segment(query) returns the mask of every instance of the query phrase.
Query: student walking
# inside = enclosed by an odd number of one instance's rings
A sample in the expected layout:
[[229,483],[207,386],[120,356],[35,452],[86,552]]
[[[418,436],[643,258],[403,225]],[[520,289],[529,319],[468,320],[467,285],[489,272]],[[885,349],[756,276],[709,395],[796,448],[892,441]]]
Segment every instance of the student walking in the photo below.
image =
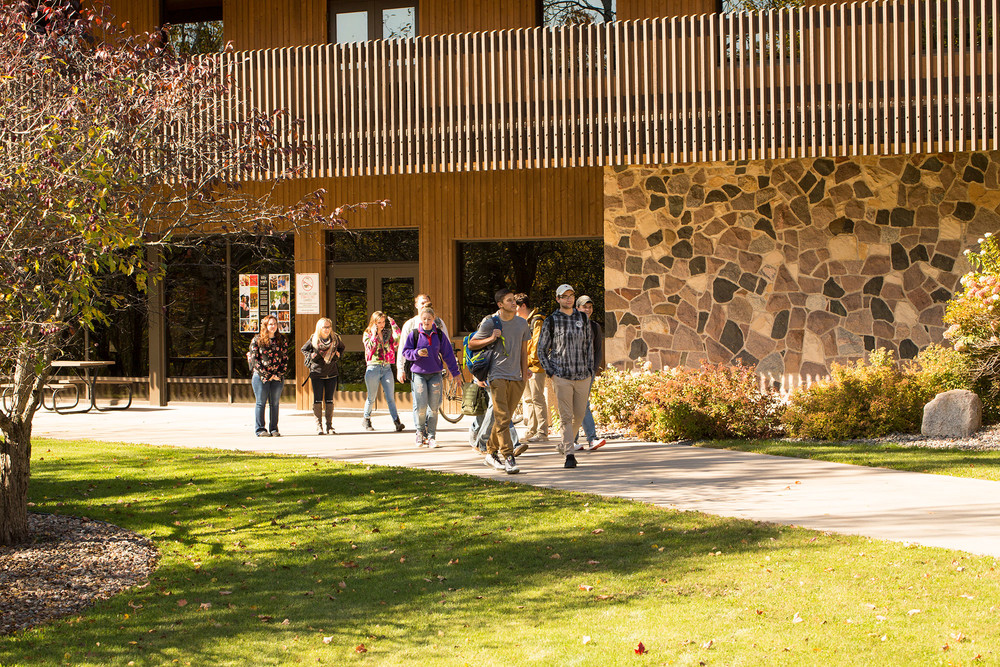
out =
[[[589,400],[594,379],[603,369],[603,343],[604,339],[603,328],[592,318],[594,307],[591,297],[584,295],[576,300],[576,309],[586,315],[592,330],[593,337],[594,363],[594,374],[591,378],[591,390],[588,390],[588,402],[582,425],[587,442],[586,448],[591,451],[597,450],[606,444],[606,438],[597,438],[596,427]],[[584,445],[574,444],[576,449],[582,449]],[[576,444],[578,434],[574,440]]]
[[512,475],[519,472],[514,453],[514,444],[510,434],[512,414],[523,394],[527,372],[527,346],[530,336],[527,321],[517,315],[517,306],[513,292],[504,288],[495,292],[495,301],[498,307],[497,314],[484,317],[475,335],[469,342],[469,349],[479,349],[491,345],[491,360],[486,382],[480,382],[481,386],[488,384],[493,412],[493,424],[487,445],[484,464]]
[[[333,329],[331,320],[327,318],[319,318],[314,334],[305,342],[301,348],[305,364],[309,370],[309,379],[312,385],[314,399],[313,408],[318,435],[335,433],[332,423],[334,404],[334,393],[337,389],[339,376],[339,360],[345,348],[342,338]],[[324,432],[323,420],[325,410],[326,428]]]
[[549,418],[548,407],[544,391],[546,379],[546,374],[538,359],[537,351],[538,339],[545,316],[536,309],[530,309],[530,300],[526,293],[515,294],[515,301],[518,307],[517,314],[526,320],[531,334],[527,348],[528,376],[525,382],[525,390],[522,399],[524,404],[523,413],[526,430],[524,440],[528,442],[548,442]]
[[[420,312],[425,308],[432,308],[432,303],[430,297],[426,294],[421,293],[415,296],[414,301],[414,307],[417,314],[405,322],[401,328],[400,341],[406,340],[416,327],[420,318]],[[397,356],[396,366],[397,368],[397,380],[401,383],[405,382],[404,361],[401,354]],[[450,336],[447,327],[441,318],[436,317],[434,321],[435,324],[443,334],[445,338],[450,340]]]
[[397,432],[404,431],[404,426],[399,418],[394,396],[395,387],[392,366],[396,361],[397,349],[400,338],[400,329],[394,320],[381,311],[374,311],[362,337],[365,350],[366,365],[365,380],[367,395],[363,416],[362,427],[369,432],[374,430],[371,421],[371,414],[380,385]]
[[438,412],[442,400],[443,371],[446,364],[454,382],[458,380],[460,373],[455,355],[450,340],[435,322],[436,318],[432,308],[426,306],[419,312],[417,327],[404,339],[401,353],[404,359],[411,362],[411,386],[413,398],[413,414],[416,445],[437,448],[436,431]]
[[585,314],[575,309],[575,292],[569,284],[562,284],[557,288],[556,293],[559,308],[549,315],[543,324],[538,345],[538,357],[547,374],[551,376],[557,400],[559,415],[563,431],[559,450],[565,457],[564,468],[577,468],[573,441],[582,424],[589,398],[589,393],[594,372],[593,333]]
[[[251,384],[255,395],[255,432],[258,437],[279,437],[278,425],[279,403],[284,381],[288,368],[288,355],[287,346],[284,336],[278,332],[278,320],[274,315],[268,315],[262,319],[260,332],[252,339],[247,356],[252,372]],[[269,404],[268,423],[265,429],[265,404]]]

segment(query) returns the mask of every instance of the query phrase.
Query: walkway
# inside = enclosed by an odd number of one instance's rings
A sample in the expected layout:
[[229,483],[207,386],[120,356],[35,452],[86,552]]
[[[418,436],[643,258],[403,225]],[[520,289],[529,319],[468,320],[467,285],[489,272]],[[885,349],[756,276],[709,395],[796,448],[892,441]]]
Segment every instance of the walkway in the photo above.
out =
[[361,432],[359,416],[337,416],[334,422],[338,435],[319,437],[312,432],[312,414],[283,407],[280,421],[283,438],[257,438],[252,435],[252,405],[173,405],[163,408],[138,405],[125,412],[56,415],[43,410],[35,417],[35,437],[75,438],[315,456],[351,462],[414,467],[500,479],[539,486],[628,498],[667,507],[947,548],[1000,557],[1000,482],[982,481],[719,450],[618,440],[593,453],[582,452],[578,469],[566,470],[552,443],[533,445],[518,461],[523,473],[511,476],[488,469],[467,444],[467,421],[454,426],[439,419],[439,450],[414,448],[412,427],[400,434],[389,432],[389,416],[375,416],[376,433]]

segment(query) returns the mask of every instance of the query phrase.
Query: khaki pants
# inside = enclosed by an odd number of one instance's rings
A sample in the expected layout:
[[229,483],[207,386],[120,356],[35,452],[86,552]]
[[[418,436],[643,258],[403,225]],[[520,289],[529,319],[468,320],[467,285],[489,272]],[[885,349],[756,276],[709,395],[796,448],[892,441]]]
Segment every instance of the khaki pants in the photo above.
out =
[[569,380],[553,376],[552,381],[558,405],[559,415],[562,427],[562,438],[559,448],[560,453],[566,455],[574,453],[573,442],[582,424],[588,403],[592,377],[580,380]]
[[548,408],[544,392],[545,388],[546,373],[543,371],[537,372],[530,372],[522,398],[524,404],[523,413],[526,430],[525,439],[538,435],[548,437],[549,423]]
[[487,445],[487,453],[499,452],[501,457],[513,456],[513,445],[510,434],[511,421],[514,410],[524,391],[524,381],[496,379],[491,381],[489,386],[493,405],[494,424]]

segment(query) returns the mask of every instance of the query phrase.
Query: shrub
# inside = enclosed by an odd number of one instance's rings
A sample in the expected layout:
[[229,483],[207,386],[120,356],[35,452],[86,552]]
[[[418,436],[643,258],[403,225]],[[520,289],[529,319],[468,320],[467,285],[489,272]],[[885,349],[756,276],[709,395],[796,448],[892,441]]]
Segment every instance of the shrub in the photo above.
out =
[[979,242],[978,252],[966,250],[965,254],[974,270],[961,278],[961,290],[949,301],[944,318],[945,323],[950,325],[944,334],[946,339],[952,341],[955,350],[967,356],[974,390],[980,395],[984,404],[984,416],[987,421],[996,421],[1000,415],[1000,243],[997,236],[987,233]]
[[632,421],[634,415],[643,402],[643,394],[654,379],[654,375],[650,370],[650,362],[640,360],[636,361],[634,370],[628,371],[610,367],[596,377],[591,394],[591,406],[595,421],[622,432],[633,432]]
[[861,361],[846,365],[832,364],[831,379],[794,392],[782,419],[791,437],[833,440],[883,436],[895,432],[911,433],[920,431],[924,404],[937,392],[929,387],[916,375],[904,373],[898,367],[890,350],[878,349],[871,353],[867,364]]
[[760,392],[753,369],[740,365],[713,365],[705,363],[700,369],[672,368],[651,375],[645,382],[643,400],[631,417],[634,433],[647,440],[666,441],[682,439],[756,438],[774,436],[779,429],[778,410],[779,402],[775,394]]
[[950,347],[932,344],[920,352],[909,370],[923,386],[934,394],[955,389],[974,390],[974,383],[972,375],[972,361],[969,356]]

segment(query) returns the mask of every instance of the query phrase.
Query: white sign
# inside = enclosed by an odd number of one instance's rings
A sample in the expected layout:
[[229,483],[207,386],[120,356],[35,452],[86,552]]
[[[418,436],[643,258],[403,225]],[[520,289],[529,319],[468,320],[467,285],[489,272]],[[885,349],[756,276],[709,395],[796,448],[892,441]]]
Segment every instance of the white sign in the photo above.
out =
[[320,314],[319,281],[319,273],[298,273],[296,276],[296,314]]

